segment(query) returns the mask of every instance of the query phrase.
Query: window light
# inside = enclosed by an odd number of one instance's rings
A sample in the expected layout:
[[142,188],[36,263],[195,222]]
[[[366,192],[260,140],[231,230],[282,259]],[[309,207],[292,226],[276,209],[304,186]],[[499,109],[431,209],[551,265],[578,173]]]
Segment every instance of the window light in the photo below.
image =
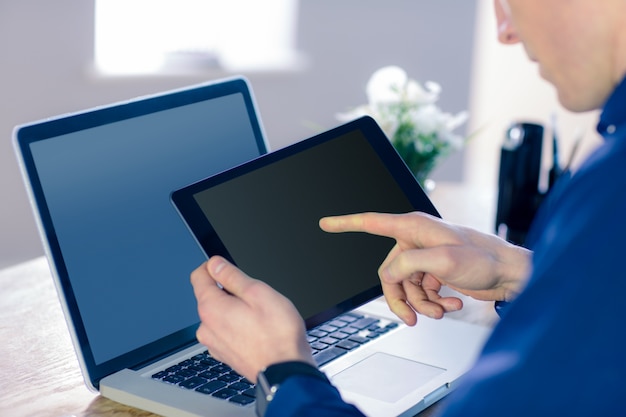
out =
[[95,0],[95,63],[98,70],[106,74],[139,74],[217,69],[229,71],[254,70],[268,70],[292,66],[296,62],[295,40],[298,0],[272,0],[268,2],[255,0]]

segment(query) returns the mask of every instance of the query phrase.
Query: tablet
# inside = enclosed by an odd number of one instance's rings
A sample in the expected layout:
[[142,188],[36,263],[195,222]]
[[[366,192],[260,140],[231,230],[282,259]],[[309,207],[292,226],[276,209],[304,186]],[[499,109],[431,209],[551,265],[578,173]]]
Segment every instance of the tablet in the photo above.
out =
[[328,234],[319,228],[319,219],[325,216],[365,212],[402,213],[420,211],[439,216],[437,211],[373,118],[365,116],[308,139],[266,155],[173,192],[170,199],[207,257],[218,255],[224,256],[252,277],[265,281],[292,301],[310,328],[382,295],[377,270],[395,243],[392,239],[360,233]]

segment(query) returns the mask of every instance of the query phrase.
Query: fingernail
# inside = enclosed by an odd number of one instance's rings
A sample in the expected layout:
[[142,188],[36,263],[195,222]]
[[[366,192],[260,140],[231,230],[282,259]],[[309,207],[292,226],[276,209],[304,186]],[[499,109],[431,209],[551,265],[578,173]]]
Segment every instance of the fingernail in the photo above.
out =
[[216,257],[213,261],[209,263],[210,267],[210,273],[215,276],[218,275],[221,271],[226,265],[226,263],[224,259],[220,257]]
[[390,275],[390,273],[389,268],[385,268],[380,271],[380,278],[384,281],[389,283],[393,283],[392,278]]

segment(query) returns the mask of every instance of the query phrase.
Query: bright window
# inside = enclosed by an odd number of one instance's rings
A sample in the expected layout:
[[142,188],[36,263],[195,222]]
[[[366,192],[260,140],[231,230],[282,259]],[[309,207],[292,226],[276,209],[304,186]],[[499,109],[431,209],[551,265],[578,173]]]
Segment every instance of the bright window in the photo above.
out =
[[269,1],[249,0],[95,0],[95,63],[98,70],[106,74],[137,74],[179,72],[216,69],[228,71],[285,69],[296,64],[295,38],[298,0],[273,0]]

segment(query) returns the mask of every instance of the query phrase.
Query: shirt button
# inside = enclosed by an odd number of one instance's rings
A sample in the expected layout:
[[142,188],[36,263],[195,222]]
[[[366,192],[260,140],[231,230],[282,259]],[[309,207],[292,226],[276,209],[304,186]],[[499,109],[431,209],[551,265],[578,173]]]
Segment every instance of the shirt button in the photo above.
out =
[[607,133],[611,134],[615,133],[616,129],[616,126],[614,125],[609,125],[606,130],[607,132]]

